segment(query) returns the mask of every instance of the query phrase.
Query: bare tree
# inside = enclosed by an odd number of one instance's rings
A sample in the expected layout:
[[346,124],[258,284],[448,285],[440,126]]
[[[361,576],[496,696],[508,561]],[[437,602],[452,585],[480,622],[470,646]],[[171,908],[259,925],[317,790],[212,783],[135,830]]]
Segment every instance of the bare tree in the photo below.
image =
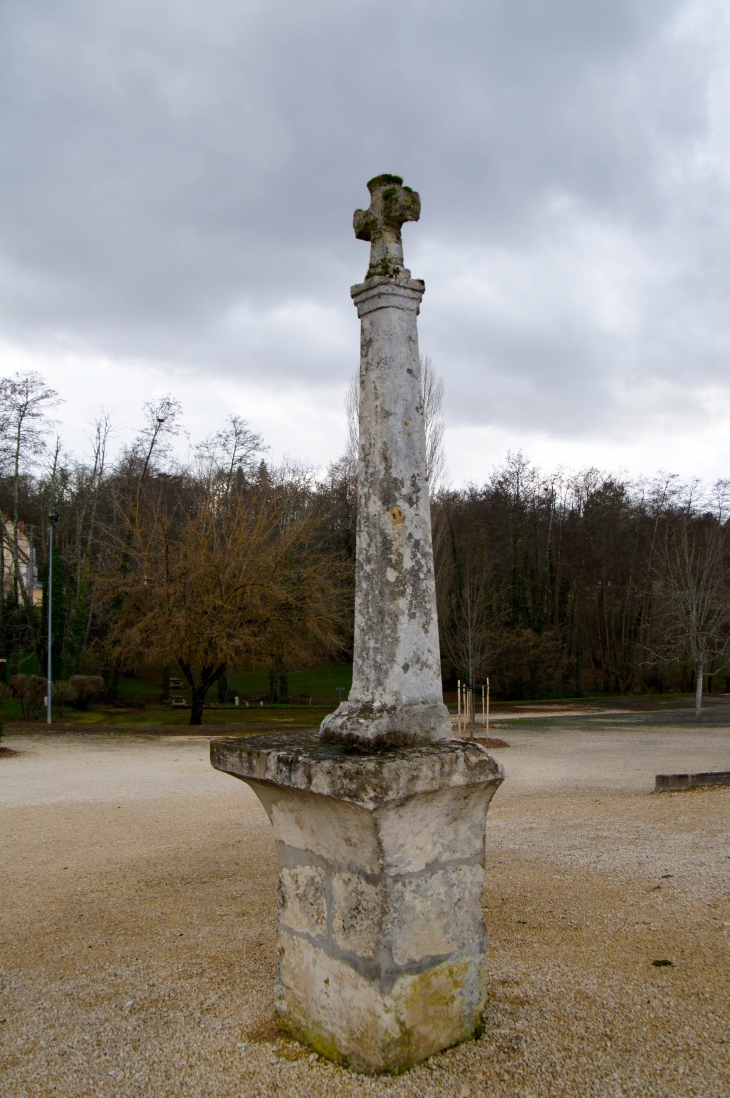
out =
[[[171,440],[181,433],[180,418],[182,414],[181,404],[169,394],[144,404],[145,423],[127,454],[127,461],[136,472],[133,504],[129,500],[118,502],[118,510],[123,514],[127,529],[126,536],[121,551],[120,565],[121,573],[125,574],[128,567],[135,533],[139,526],[143,493],[149,477],[153,471],[155,462],[170,456],[172,445]],[[113,703],[116,698],[122,669],[121,660],[117,656],[107,671],[107,701]]]
[[730,578],[728,567],[728,531],[723,512],[726,507],[726,495],[718,485],[719,497],[715,510],[697,515],[691,493],[683,508],[668,519],[663,537],[657,538],[653,568],[657,601],[657,640],[653,651],[667,659],[690,663],[695,673],[695,712],[699,719],[702,709],[704,675],[716,660],[725,661],[730,651]]
[[345,396],[345,406],[348,432],[346,448],[346,458],[356,474],[358,461],[359,435],[359,377],[356,372],[349,380]]
[[225,491],[230,491],[237,472],[251,473],[255,466],[255,457],[269,449],[262,436],[251,429],[246,421],[237,415],[229,415],[224,428],[208,436],[196,449],[196,455],[203,465],[207,475],[220,480]]
[[107,459],[107,450],[113,430],[113,425],[110,414],[102,409],[95,420],[91,437],[93,462],[90,470],[85,466],[78,466],[76,472],[79,485],[80,506],[76,509],[76,545],[75,549],[76,581],[73,628],[77,642],[72,663],[73,670],[77,671],[82,660],[88,643],[95,602],[95,587],[90,569],[92,548],[97,531],[98,510],[105,478]]
[[138,503],[141,487],[150,470],[153,458],[158,461],[162,458],[169,457],[171,450],[171,440],[182,432],[180,418],[182,414],[182,408],[179,402],[168,394],[144,404],[145,424],[133,444],[132,452],[140,463],[137,492]]
[[13,488],[13,537],[8,547],[13,557],[14,579],[17,588],[25,592],[18,556],[18,539],[20,480],[22,472],[28,469],[45,451],[47,433],[52,424],[48,417],[49,410],[61,403],[57,392],[49,387],[41,375],[33,372],[25,375],[17,374],[12,378],[0,379],[0,403],[1,453],[5,463],[10,466]]
[[432,497],[438,489],[445,475],[446,466],[444,442],[445,424],[443,409],[444,386],[443,379],[436,374],[430,356],[421,356],[420,382],[426,434],[426,475]]
[[466,674],[469,683],[473,686],[479,676],[488,674],[496,656],[506,643],[503,628],[506,618],[506,613],[495,605],[495,594],[488,571],[479,559],[470,560],[462,576],[457,580],[449,613],[443,615],[442,646],[447,657]]
[[[0,460],[11,476],[13,508],[12,533],[8,536],[4,520],[0,515],[0,535],[2,548],[0,554],[0,599],[3,616],[5,611],[5,550],[10,554],[14,605],[22,604],[33,636],[34,648],[37,648],[32,612],[34,591],[28,590],[27,571],[21,564],[19,544],[20,515],[19,510],[21,475],[28,472],[46,450],[46,434],[52,425],[48,412],[61,402],[58,393],[48,386],[44,378],[36,372],[25,374],[17,373],[11,378],[0,379]],[[12,654],[14,670],[17,670],[18,652],[16,648]]]

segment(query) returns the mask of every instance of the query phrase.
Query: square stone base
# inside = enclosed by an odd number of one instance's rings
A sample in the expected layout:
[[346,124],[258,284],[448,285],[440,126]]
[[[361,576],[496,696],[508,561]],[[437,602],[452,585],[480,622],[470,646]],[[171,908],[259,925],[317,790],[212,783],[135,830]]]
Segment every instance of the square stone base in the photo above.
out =
[[353,754],[308,736],[284,735],[214,741],[211,746],[212,765],[247,782],[263,802],[274,829],[280,866],[276,1008],[279,1026],[323,1055],[362,1072],[401,1071],[479,1031],[485,995],[486,934],[481,910],[484,875],[484,835],[487,807],[503,776],[500,766],[475,742],[448,741],[369,755]]

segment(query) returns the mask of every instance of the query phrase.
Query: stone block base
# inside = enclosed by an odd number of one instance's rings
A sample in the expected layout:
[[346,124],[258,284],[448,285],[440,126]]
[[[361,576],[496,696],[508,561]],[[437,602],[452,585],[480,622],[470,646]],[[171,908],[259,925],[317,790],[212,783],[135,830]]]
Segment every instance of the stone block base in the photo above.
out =
[[211,746],[212,765],[247,782],[262,801],[273,826],[280,865],[276,1010],[281,1029],[328,1057],[361,1072],[402,1071],[442,1049],[473,1036],[480,1029],[485,993],[486,936],[481,907],[484,877],[484,832],[488,805],[504,774],[482,746],[470,742],[446,741],[369,755],[353,754],[309,736],[284,735],[214,741]]
[[280,958],[276,1007],[279,1024],[284,1031],[329,1059],[344,1063],[353,1070],[365,1072],[386,1071],[398,1073],[440,1051],[481,1033],[481,1013],[486,995],[484,968],[486,940],[451,956],[448,960],[428,966],[421,973],[404,973],[396,977],[388,991],[321,947],[281,931],[279,938]]

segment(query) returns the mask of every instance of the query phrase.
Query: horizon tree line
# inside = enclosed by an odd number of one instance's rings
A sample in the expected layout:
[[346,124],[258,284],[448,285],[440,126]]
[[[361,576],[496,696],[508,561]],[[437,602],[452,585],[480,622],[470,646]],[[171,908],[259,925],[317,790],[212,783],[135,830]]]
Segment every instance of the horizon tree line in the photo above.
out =
[[[53,578],[52,677],[58,683],[86,671],[103,676],[107,702],[115,701],[122,675],[140,664],[177,665],[190,685],[196,722],[213,684],[225,695],[226,675],[236,667],[267,668],[273,696],[286,696],[288,672],[351,656],[356,515],[357,387],[351,384],[346,401],[349,431],[347,451],[322,473],[302,465],[267,463],[265,440],[236,414],[196,446],[186,462],[174,457],[173,445],[182,428],[180,404],[169,396],[145,404],[143,429],[111,458],[112,420],[102,412],[91,427],[87,457],[68,453],[53,433],[59,397],[37,373],[0,379],[0,505],[7,520],[0,525],[0,642],[6,679],[17,673],[24,654],[32,653],[39,668],[45,668],[46,628],[43,608],[35,605],[18,549],[21,523],[31,528],[45,597],[50,569]],[[513,700],[670,690],[694,691],[699,713],[703,692],[727,674],[730,645],[730,536],[727,481],[708,488],[666,474],[635,481],[591,469],[544,474],[521,454],[510,454],[484,484],[452,488],[444,482],[443,384],[427,359],[421,365],[428,445],[435,563],[445,689],[454,689],[458,678],[477,685],[489,678],[494,696]],[[54,536],[53,561],[48,560],[48,516],[55,511],[63,516]]]

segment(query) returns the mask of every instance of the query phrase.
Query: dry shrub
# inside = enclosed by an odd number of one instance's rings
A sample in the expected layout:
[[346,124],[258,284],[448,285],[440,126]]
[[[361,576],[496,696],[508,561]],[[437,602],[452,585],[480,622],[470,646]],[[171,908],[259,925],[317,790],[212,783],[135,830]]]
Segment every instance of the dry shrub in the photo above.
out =
[[76,693],[71,702],[77,710],[86,711],[92,701],[96,701],[104,697],[106,686],[103,676],[78,674],[73,676],[68,681]]
[[76,700],[77,692],[75,687],[69,680],[60,680],[52,684],[52,701],[58,708],[61,715],[63,716],[64,706],[72,703]]
[[27,675],[19,673],[13,676],[10,683],[13,695],[21,704],[22,718],[26,720],[37,719],[40,714],[47,688],[47,679],[37,675]]

